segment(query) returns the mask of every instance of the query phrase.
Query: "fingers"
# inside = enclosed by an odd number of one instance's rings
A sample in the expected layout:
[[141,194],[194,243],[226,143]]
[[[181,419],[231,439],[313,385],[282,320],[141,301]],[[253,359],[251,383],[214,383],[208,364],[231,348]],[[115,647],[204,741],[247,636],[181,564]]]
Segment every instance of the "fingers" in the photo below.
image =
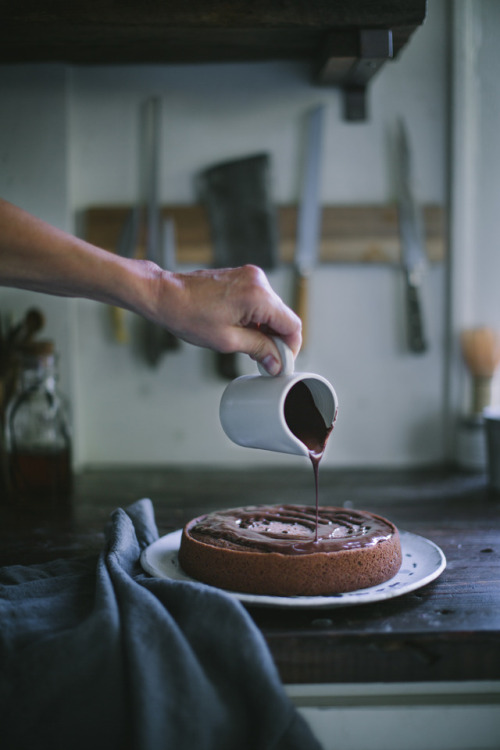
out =
[[[283,301],[272,288],[264,272],[259,267],[247,265],[236,270],[242,274],[242,287],[239,298],[244,307],[241,322],[242,327],[257,327],[262,333],[282,338],[292,351],[295,358],[298,353],[302,344],[301,323],[300,319]],[[269,345],[265,340],[262,344],[269,355]],[[248,353],[261,363],[263,358]],[[277,351],[271,342],[272,350]]]
[[283,339],[293,353],[295,358],[299,352],[302,344],[302,325],[299,317],[280,300],[280,306],[275,308],[266,332],[272,335],[276,335]]
[[238,350],[249,355],[254,360],[260,363],[269,374],[274,376],[279,374],[282,368],[281,358],[278,350],[271,337],[255,328],[242,328],[239,333],[240,343]]

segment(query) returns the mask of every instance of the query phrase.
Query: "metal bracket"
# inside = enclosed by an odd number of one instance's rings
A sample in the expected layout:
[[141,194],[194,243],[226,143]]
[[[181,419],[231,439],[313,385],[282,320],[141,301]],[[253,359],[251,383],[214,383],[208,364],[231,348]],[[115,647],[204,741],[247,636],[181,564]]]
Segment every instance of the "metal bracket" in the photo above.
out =
[[317,76],[319,82],[324,85],[341,87],[344,93],[344,116],[347,121],[364,121],[367,117],[366,95],[368,83],[388,59],[393,58],[393,38],[391,29],[367,29],[359,30],[353,29],[330,32],[327,37],[320,60]]

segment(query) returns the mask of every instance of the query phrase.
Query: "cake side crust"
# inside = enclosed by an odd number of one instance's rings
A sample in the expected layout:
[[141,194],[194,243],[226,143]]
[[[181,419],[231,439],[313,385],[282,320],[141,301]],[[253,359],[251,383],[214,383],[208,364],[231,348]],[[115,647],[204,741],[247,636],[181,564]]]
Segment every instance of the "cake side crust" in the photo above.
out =
[[193,519],[184,527],[179,552],[179,562],[185,573],[195,579],[226,590],[261,595],[288,596],[310,596],[333,595],[378,585],[390,579],[398,572],[402,561],[400,540],[397,528],[384,518],[393,533],[371,546],[337,550],[333,552],[314,552],[298,555],[247,549],[234,549],[209,543],[196,538],[192,534],[199,519]]

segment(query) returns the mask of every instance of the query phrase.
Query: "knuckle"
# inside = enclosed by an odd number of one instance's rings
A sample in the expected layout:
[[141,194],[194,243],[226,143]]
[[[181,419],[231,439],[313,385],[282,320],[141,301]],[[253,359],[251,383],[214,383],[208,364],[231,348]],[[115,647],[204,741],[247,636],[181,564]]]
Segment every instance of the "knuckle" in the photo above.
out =
[[217,349],[222,353],[232,353],[238,351],[239,343],[238,337],[236,333],[232,331],[227,331],[224,335],[220,340]]
[[267,278],[263,270],[258,266],[252,264],[248,264],[244,266],[243,265],[242,269],[244,273],[244,278],[250,285],[254,286],[258,286],[263,284],[267,282]]

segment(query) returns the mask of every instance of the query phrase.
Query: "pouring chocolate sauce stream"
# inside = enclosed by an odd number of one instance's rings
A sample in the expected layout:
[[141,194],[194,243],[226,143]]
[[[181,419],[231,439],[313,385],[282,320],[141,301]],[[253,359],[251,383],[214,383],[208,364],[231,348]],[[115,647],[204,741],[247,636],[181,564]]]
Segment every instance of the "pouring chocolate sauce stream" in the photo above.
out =
[[290,430],[307,448],[314,472],[315,484],[316,515],[315,542],[318,542],[319,496],[319,465],[324,453],[328,439],[333,428],[333,424],[329,426],[325,425],[323,418],[315,403],[310,390],[304,382],[298,382],[291,389],[285,398],[284,411],[285,419]]

